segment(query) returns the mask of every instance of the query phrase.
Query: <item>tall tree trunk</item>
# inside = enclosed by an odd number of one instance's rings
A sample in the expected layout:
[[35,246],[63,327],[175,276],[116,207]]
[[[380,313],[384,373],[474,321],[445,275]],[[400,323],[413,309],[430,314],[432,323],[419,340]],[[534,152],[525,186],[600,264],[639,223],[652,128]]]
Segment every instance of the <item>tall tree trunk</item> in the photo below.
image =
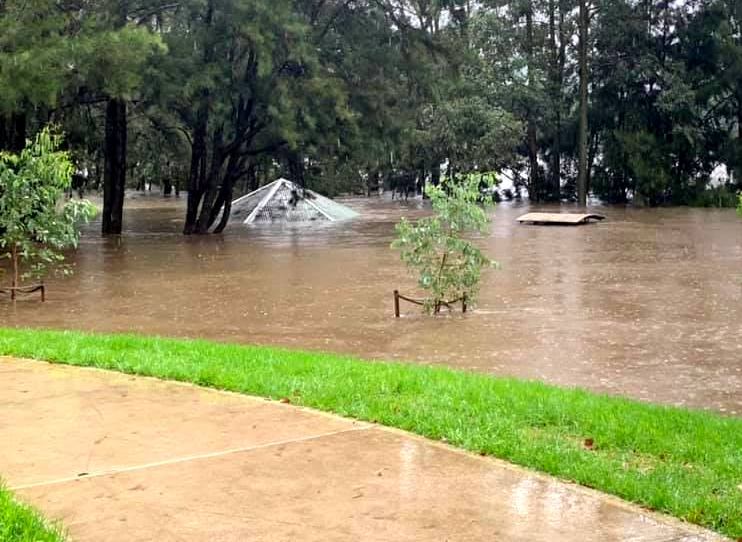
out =
[[232,173],[232,168],[228,166],[228,172],[222,184],[217,204],[213,213],[211,223],[215,221],[221,210],[221,217],[213,233],[220,234],[225,229],[229,221],[233,196],[233,189],[234,185],[237,180]]
[[102,222],[102,231],[103,235],[116,234],[121,234],[123,223],[123,210],[126,176],[127,136],[127,106],[125,101],[121,99],[109,99],[106,110],[104,181],[104,200]]
[[[527,139],[529,166],[529,197],[535,201],[540,201],[543,196],[543,188],[541,185],[539,172],[538,157],[537,132],[533,104],[529,103],[527,114]],[[528,65],[528,82],[529,90],[533,90],[535,83],[534,51],[533,16],[533,4],[529,1],[526,12],[526,53]]]
[[587,0],[579,0],[579,49],[578,53],[579,73],[579,124],[578,141],[579,155],[577,188],[579,205],[583,206],[587,205],[588,149],[588,33],[589,17]]
[[193,130],[191,161],[188,184],[186,219],[183,233],[189,235],[195,232],[199,206],[203,192],[203,185],[205,181],[206,159],[206,137],[208,117],[208,109],[205,104],[200,107],[197,117],[196,125]]
[[[210,112],[211,95],[208,88],[202,88],[199,94],[198,108],[195,125],[193,129],[191,164],[189,178],[186,217],[183,233],[189,235],[197,232],[197,226],[199,209],[206,187],[207,150],[206,145]],[[208,0],[204,20],[207,29],[212,25],[214,14],[215,0]],[[213,60],[214,50],[213,45],[207,44],[203,50],[203,62],[207,65]]]
[[560,113],[561,105],[561,87],[559,83],[559,53],[557,44],[556,15],[556,5],[557,0],[549,0],[549,36],[550,58],[550,87],[552,107],[554,112],[554,119],[551,154],[551,161],[549,175],[549,182],[548,199],[553,200],[559,200],[560,172],[561,165],[560,162],[560,131],[561,117]]
[[249,164],[246,172],[245,179],[246,184],[244,192],[248,193],[257,189],[258,187],[258,165],[254,161]]
[[20,152],[25,147],[26,137],[27,114],[24,112],[16,112],[6,116],[0,116],[0,150],[6,150],[12,152]]
[[301,153],[297,151],[289,150],[287,153],[288,168],[290,180],[303,188],[305,187],[305,173],[304,158]]
[[25,147],[26,141],[27,119],[27,114],[23,112],[11,114],[11,128],[10,151],[19,152]]
[[14,300],[16,299],[16,292],[15,288],[19,287],[19,260],[18,247],[16,243],[13,243],[11,250],[12,279],[11,288],[11,299]]
[[563,89],[567,39],[564,22],[566,9],[564,5],[564,0],[549,0],[549,35],[550,57],[551,100],[554,113],[550,171],[548,198],[553,201],[559,201],[561,197],[561,169]]
[[[121,234],[123,226],[123,212],[126,178],[127,144],[127,105],[124,99],[116,97],[109,97],[106,111],[104,153],[104,203],[102,215],[102,235],[116,235]],[[116,9],[113,14],[113,28],[122,29],[127,23],[129,8],[129,0],[119,0],[116,4]]]
[[212,208],[206,230],[210,229],[221,213],[220,221],[213,233],[221,233],[225,228],[228,222],[231,211],[231,203],[233,198],[234,186],[238,179],[240,171],[245,164],[233,153],[228,160],[227,169],[223,179],[215,202]]
[[211,163],[205,185],[199,214],[196,226],[195,233],[200,234],[207,234],[212,221],[212,214],[219,191],[222,178],[222,166],[224,162],[223,149],[223,127],[219,127],[215,132],[212,141]]

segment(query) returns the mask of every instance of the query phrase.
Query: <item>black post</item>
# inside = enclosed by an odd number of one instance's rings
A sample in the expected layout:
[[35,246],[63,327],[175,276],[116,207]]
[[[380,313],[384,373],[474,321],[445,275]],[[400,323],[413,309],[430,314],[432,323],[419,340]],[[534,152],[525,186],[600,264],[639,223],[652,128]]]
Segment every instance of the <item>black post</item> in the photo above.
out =
[[394,290],[394,302],[395,316],[396,318],[400,318],[400,311],[399,294],[398,290]]

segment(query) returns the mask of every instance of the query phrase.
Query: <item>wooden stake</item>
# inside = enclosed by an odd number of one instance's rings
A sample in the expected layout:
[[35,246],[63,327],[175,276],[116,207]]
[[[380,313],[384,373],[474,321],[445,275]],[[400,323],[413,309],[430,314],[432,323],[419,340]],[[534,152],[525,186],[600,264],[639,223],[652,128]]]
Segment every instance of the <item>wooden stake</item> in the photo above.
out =
[[396,318],[400,318],[400,311],[399,294],[398,290],[394,290],[394,304],[395,316]]

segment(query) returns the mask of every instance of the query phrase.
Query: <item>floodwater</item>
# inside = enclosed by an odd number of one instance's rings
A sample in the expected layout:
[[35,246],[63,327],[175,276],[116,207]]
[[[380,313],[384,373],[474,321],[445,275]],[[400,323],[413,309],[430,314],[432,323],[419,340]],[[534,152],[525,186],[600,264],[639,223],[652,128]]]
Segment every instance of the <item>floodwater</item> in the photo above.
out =
[[358,220],[306,228],[232,225],[224,236],[186,238],[180,234],[184,201],[150,196],[127,202],[126,233],[121,239],[102,239],[97,235],[98,223],[90,226],[75,256],[76,274],[70,278],[49,280],[48,301],[42,305],[33,297],[14,306],[0,299],[0,325],[35,326],[206,338],[356,354],[371,359],[402,360],[540,380],[663,403],[715,409],[733,415],[742,415],[742,223],[731,210],[598,208],[609,219],[604,223],[575,227],[517,225],[516,217],[536,207],[506,203],[497,208],[490,235],[479,242],[503,267],[486,273],[477,310],[465,315],[423,317],[415,306],[403,306],[404,318],[393,318],[392,290],[415,295],[415,281],[389,247],[399,216],[417,217],[425,213],[420,201],[405,203],[374,199],[345,201],[362,214]]

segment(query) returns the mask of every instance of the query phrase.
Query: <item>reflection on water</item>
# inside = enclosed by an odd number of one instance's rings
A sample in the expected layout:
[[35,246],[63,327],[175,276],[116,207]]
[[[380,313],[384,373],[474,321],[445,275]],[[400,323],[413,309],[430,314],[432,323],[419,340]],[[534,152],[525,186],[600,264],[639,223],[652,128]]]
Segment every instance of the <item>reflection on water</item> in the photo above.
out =
[[414,307],[405,307],[407,316],[397,321],[393,318],[392,291],[414,292],[415,284],[389,246],[398,217],[424,214],[420,202],[404,203],[374,200],[348,200],[363,216],[356,221],[310,227],[233,226],[223,237],[187,238],[180,235],[184,201],[150,198],[133,201],[126,212],[127,233],[121,240],[101,239],[94,223],[74,258],[78,272],[71,279],[50,281],[48,302],[22,301],[15,307],[0,301],[0,320],[3,325],[58,327],[106,331],[126,331],[268,344],[352,353],[369,358],[409,360],[572,385],[654,401],[712,408],[742,415],[742,224],[731,211],[678,208],[651,210],[605,208],[600,211],[609,217],[605,223],[579,227],[518,226],[515,218],[532,207],[501,204],[495,216],[491,236],[481,241],[503,267],[486,275],[478,310],[465,316],[430,318],[420,316]]

